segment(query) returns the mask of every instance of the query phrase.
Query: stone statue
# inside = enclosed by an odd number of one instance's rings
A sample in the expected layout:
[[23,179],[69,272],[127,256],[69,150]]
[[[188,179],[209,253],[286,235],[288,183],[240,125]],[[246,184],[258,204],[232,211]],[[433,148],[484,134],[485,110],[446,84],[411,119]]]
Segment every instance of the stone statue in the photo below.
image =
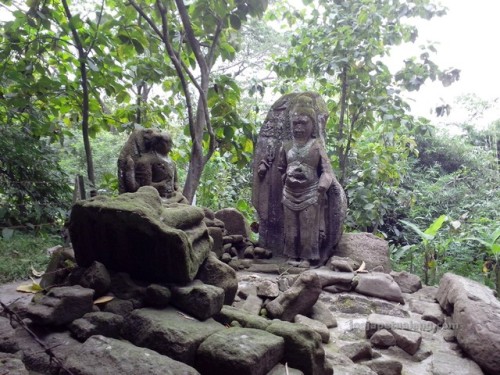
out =
[[173,142],[171,137],[167,132],[163,132],[157,129],[140,129],[133,132],[124,146],[120,154],[118,161],[118,169],[119,193],[131,192],[135,192],[142,186],[152,186],[157,189],[164,203],[189,203],[179,190],[177,171],[175,164],[168,155],[171,150]]
[[[254,153],[252,202],[257,211],[259,223],[259,245],[272,250],[274,255],[283,255],[285,250],[285,236],[290,228],[285,226],[285,217],[283,199],[284,183],[280,169],[281,149],[289,151],[293,145],[294,141],[291,125],[291,111],[300,101],[307,109],[306,117],[311,119],[314,124],[313,138],[306,149],[324,150],[326,132],[325,128],[328,117],[328,111],[325,103],[317,93],[310,92],[287,94],[276,101],[270,109],[259,134]],[[318,228],[319,254],[319,263],[324,263],[333,253],[335,247],[339,241],[342,233],[342,226],[347,210],[347,201],[344,191],[334,176],[329,188],[324,182],[321,189],[325,188],[326,192],[318,196],[318,202],[323,202],[322,208],[319,212]],[[316,259],[305,255],[299,259]],[[324,166],[325,170],[331,170],[331,166]],[[292,263],[296,257],[292,254]]]
[[321,242],[326,238],[324,208],[326,199],[326,192],[330,187],[335,177],[328,157],[319,136],[316,118],[311,98],[307,96],[299,96],[290,113],[290,122],[293,141],[284,143],[280,151],[278,169],[281,173],[284,186],[283,193],[284,224],[286,229],[284,233],[284,255],[290,258],[287,263],[307,268],[311,265],[319,266]]

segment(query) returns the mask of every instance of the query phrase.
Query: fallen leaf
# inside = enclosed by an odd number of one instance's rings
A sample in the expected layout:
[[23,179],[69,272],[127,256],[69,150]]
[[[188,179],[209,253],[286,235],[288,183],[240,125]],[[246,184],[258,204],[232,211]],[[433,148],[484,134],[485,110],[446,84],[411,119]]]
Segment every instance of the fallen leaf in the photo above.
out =
[[106,303],[114,299],[114,297],[112,296],[103,296],[97,299],[92,303],[96,304],[101,304]]
[[33,276],[37,277],[41,277],[43,276],[45,272],[43,271],[37,271],[32,265],[31,267],[31,271],[33,275]]
[[363,260],[362,263],[360,266],[355,272],[367,272],[365,271],[366,265],[364,261]]
[[28,284],[24,284],[20,285],[16,288],[16,291],[26,293],[37,293],[43,290],[43,288],[36,282],[32,279],[32,283]]

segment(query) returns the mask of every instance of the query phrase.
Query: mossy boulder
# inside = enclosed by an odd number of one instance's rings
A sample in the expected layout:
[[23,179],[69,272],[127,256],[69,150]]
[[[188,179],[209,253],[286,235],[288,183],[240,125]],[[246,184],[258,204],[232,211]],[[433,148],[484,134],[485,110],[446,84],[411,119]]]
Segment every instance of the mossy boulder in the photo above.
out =
[[130,273],[133,278],[154,282],[186,283],[192,281],[196,275],[200,266],[207,257],[212,247],[212,242],[203,219],[204,214],[202,209],[184,204],[164,205],[156,189],[149,187],[142,187],[135,193],[126,193],[116,197],[99,196],[91,199],[77,202],[72,208],[69,229],[75,253],[76,262],[82,267],[88,267],[95,261],[101,262],[110,270]]

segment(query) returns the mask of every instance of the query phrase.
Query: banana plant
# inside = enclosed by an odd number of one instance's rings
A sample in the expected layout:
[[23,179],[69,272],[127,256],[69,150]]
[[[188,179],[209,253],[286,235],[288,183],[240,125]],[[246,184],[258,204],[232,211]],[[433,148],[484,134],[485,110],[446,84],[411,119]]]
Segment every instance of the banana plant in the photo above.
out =
[[430,272],[434,282],[437,267],[435,247],[433,241],[436,237],[437,234],[444,224],[448,219],[448,215],[441,215],[426,229],[423,231],[415,224],[404,220],[400,220],[401,223],[415,232],[419,236],[422,241],[421,244],[423,248],[424,256],[424,283],[428,286]]
[[[477,241],[485,247],[487,252],[489,256],[493,257],[493,263],[492,268],[494,272],[495,276],[495,284],[497,293],[500,294],[500,245],[499,241],[500,237],[500,226],[496,230],[491,233],[481,233],[484,235],[480,237],[467,237],[466,240]],[[486,273],[488,272],[488,269],[485,269]]]

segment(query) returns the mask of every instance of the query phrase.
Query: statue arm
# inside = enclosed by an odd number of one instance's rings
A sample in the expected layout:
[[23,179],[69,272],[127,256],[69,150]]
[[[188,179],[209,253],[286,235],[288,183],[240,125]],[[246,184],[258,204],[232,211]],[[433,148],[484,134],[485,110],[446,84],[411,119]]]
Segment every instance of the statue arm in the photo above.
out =
[[325,150],[321,145],[318,148],[320,156],[320,163],[319,167],[320,173],[318,189],[320,192],[324,192],[328,190],[332,183],[335,178],[333,170],[331,166],[331,163]]
[[283,184],[285,183],[286,177],[287,163],[286,152],[284,147],[281,147],[279,154],[278,165],[278,169],[281,174]]

